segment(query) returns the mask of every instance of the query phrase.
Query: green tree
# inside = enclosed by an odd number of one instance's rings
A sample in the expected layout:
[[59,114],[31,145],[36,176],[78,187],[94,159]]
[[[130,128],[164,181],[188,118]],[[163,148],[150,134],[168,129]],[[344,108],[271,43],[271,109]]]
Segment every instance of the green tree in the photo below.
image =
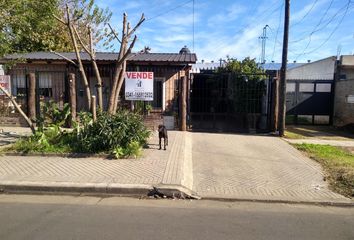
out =
[[249,57],[244,58],[242,61],[240,61],[234,58],[227,57],[226,66],[220,69],[220,71],[225,72],[229,72],[241,74],[263,74],[264,72],[264,70],[259,67],[255,60],[256,59],[252,59]]
[[38,51],[46,51],[50,50],[65,51],[72,49],[69,36],[66,32],[64,27],[59,24],[52,16],[53,12],[60,14],[59,0],[0,0],[0,39],[2,44],[0,46],[0,56],[11,53]]
[[254,59],[247,57],[241,61],[233,58],[228,57],[225,67],[219,68],[219,78],[223,78],[223,77],[228,79],[228,106],[230,111],[240,113],[260,113],[262,105],[262,99],[265,93],[266,89],[265,81],[266,75],[263,69],[260,68]]

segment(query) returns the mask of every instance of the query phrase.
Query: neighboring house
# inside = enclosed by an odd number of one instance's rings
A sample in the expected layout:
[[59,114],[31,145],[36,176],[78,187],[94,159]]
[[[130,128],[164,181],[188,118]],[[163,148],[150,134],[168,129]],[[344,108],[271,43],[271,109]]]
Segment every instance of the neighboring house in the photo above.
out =
[[339,127],[344,126],[349,124],[354,125],[354,56],[350,55],[344,55],[346,56],[341,56],[337,66],[337,72],[335,84],[334,110],[334,125]]
[[190,73],[193,74],[204,73],[208,72],[212,72],[216,71],[219,67],[223,67],[227,64],[224,62],[220,63],[212,62],[207,62],[201,61],[203,62],[192,64],[192,65]]
[[287,70],[287,92],[286,97],[287,123],[304,124],[332,124],[333,108],[334,86],[334,82],[336,62],[336,57],[330,57],[291,68]]
[[[35,73],[37,82],[37,102],[51,100],[58,102],[61,106],[69,100],[67,75],[75,72],[77,80],[76,88],[77,94],[77,105],[78,111],[85,108],[85,90],[79,74],[76,68],[56,54],[48,52],[33,52],[35,53],[9,55],[0,60],[0,64],[5,64],[10,61],[17,60],[21,60],[6,73],[11,75],[12,86],[12,93],[23,107],[27,111],[27,77],[29,73]],[[167,112],[171,113],[179,110],[179,105],[178,98],[180,87],[180,80],[184,77],[188,78],[191,65],[197,61],[196,54],[192,53],[183,48],[179,53],[135,53],[128,57],[127,64],[127,71],[135,71],[154,72],[154,99],[151,103],[154,112],[161,120],[161,115]],[[103,82],[103,94],[104,106],[107,107],[114,72],[114,68],[118,53],[96,52],[96,58]],[[81,55],[88,78],[92,94],[97,95],[96,86],[97,82],[89,57],[86,53],[81,53]],[[60,53],[74,62],[76,58],[75,53],[72,52]],[[10,121],[11,123],[20,124],[20,121]],[[130,103],[125,103],[123,96],[122,104],[130,105]],[[123,85],[121,94],[125,91]],[[0,119],[0,125],[5,122]]]
[[[269,63],[260,64],[259,66],[263,69],[267,71],[280,71],[281,67],[282,64],[280,63],[271,62]],[[305,64],[306,63],[299,63],[293,62],[295,63],[289,63],[287,64],[287,68],[288,70],[293,68],[298,67]]]

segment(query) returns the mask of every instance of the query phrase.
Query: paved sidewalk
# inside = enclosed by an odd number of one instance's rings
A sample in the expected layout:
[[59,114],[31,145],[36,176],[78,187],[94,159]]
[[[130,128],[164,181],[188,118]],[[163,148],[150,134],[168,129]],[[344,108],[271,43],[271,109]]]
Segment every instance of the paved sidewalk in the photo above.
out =
[[303,156],[301,153],[281,139],[274,137],[247,135],[192,133],[193,151],[194,191],[203,198],[223,198],[238,199],[310,202],[351,202],[346,198],[329,190],[324,178],[320,165],[308,158]]
[[343,147],[354,147],[354,141],[352,140],[333,140],[315,139],[289,139],[283,138],[284,141],[294,144],[300,144],[305,143],[312,144],[327,145]]
[[190,135],[185,132],[169,131],[169,145],[166,151],[162,150],[158,150],[158,139],[156,135],[151,138],[149,149],[144,150],[144,156],[139,159],[129,159],[111,160],[96,158],[75,158],[53,157],[17,156],[0,156],[0,189],[26,189],[42,190],[49,189],[61,191],[90,191],[120,193],[137,191],[141,190],[142,192],[150,190],[155,186],[182,186],[188,188],[192,188],[193,180],[191,165],[191,153],[185,151],[191,148],[184,146],[188,143]]
[[20,127],[10,127],[0,126],[0,147],[8,145],[13,143],[21,137],[24,136],[31,134],[31,132],[30,128]]

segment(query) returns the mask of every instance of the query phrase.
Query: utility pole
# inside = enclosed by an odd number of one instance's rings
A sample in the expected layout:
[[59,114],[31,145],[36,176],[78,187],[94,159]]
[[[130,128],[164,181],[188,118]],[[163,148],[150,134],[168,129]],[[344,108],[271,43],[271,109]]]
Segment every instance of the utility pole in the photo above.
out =
[[282,60],[282,64],[280,72],[279,96],[279,114],[278,121],[279,125],[278,128],[279,132],[279,136],[282,137],[284,136],[285,127],[286,105],[286,76],[287,64],[288,46],[289,30],[290,8],[290,0],[285,0],[285,10],[284,31],[283,43]]
[[261,37],[259,37],[262,41],[262,47],[261,58],[261,62],[259,63],[264,64],[265,62],[265,50],[266,46],[267,32],[267,27],[270,27],[267,25],[265,25],[263,29],[263,32]]

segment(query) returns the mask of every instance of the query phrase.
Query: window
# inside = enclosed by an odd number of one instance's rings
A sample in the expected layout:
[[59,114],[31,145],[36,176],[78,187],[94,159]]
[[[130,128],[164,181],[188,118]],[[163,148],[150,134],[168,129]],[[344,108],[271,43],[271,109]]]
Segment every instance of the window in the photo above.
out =
[[302,92],[314,92],[314,83],[300,83],[299,86],[299,91]]
[[164,83],[163,85],[164,79],[162,78],[155,78],[154,81],[154,98],[152,102],[151,103],[153,108],[158,109],[162,109],[163,107],[163,101],[164,101],[163,97],[163,93],[164,93],[163,89]]
[[316,84],[316,92],[331,92],[331,84]]
[[286,86],[286,92],[295,92],[296,87],[296,83],[287,83]]
[[38,81],[39,87],[38,85],[39,93],[40,97],[52,97],[52,74],[47,72],[41,72],[43,73],[39,73],[39,83]]
[[11,80],[12,94],[17,97],[21,96],[25,96],[27,95],[26,84],[26,77],[24,73],[20,72],[16,72],[11,75]]

